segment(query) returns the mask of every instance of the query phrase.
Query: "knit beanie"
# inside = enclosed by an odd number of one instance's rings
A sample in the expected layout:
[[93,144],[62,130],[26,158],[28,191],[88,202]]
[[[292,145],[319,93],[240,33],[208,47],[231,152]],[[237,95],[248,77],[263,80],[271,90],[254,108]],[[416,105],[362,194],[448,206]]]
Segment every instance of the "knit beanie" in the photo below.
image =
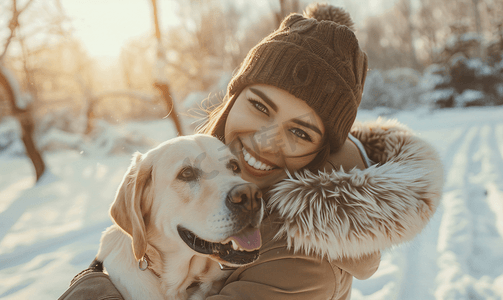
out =
[[[340,8],[325,4],[310,4],[302,14],[291,14],[284,19],[278,29],[265,38],[250,51],[238,70],[229,83],[227,93],[230,99],[237,97],[245,87],[254,84],[268,84],[284,90],[306,102],[320,117],[323,121],[332,151],[339,149],[345,141],[356,117],[357,109],[360,103],[364,84],[367,72],[367,56],[360,48],[356,37],[353,31],[353,23],[349,14]],[[226,109],[230,111],[230,104]]]

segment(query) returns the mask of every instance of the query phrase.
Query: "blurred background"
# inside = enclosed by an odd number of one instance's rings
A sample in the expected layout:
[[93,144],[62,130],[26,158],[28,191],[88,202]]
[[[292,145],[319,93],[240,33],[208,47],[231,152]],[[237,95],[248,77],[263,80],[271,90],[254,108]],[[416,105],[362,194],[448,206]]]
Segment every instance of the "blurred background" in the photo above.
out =
[[[207,115],[205,111],[221,102],[231,76],[251,47],[276,28],[281,20],[291,12],[301,12],[311,1],[301,0],[0,0],[0,299],[57,299],[68,287],[70,280],[93,260],[98,249],[101,232],[113,223],[107,213],[134,151],[145,151],[174,136],[191,134]],[[380,116],[397,119],[435,147],[442,159],[445,171],[445,185],[440,207],[424,231],[408,244],[383,251],[379,271],[366,281],[354,280],[352,300],[422,299],[503,299],[503,81],[503,0],[336,0],[328,3],[343,7],[352,15],[362,49],[369,55],[369,70],[357,119],[374,122]]]
[[[76,148],[75,139],[92,137],[109,124],[121,124],[127,121],[159,119],[168,116],[174,122],[179,133],[192,133],[195,125],[186,125],[190,116],[204,117],[206,113],[196,109],[212,107],[222,99],[227,82],[250,48],[276,28],[283,17],[292,12],[299,12],[312,1],[301,0],[237,1],[196,0],[90,1],[68,0],[1,0],[0,5],[0,48],[3,82],[10,82],[15,91],[9,92],[3,83],[0,87],[0,152],[13,145],[17,133],[23,135],[25,146],[33,151],[59,147]],[[329,3],[344,7],[352,16],[356,24],[358,37],[369,58],[369,72],[361,105],[363,109],[385,108],[389,111],[422,107],[438,108],[503,105],[503,2],[496,0],[362,0],[356,1],[340,0]],[[17,118],[26,129],[16,131],[13,118]],[[41,142],[51,129],[57,129],[58,133]],[[35,141],[32,147],[26,144],[31,136]],[[35,152],[32,160],[40,160]]]

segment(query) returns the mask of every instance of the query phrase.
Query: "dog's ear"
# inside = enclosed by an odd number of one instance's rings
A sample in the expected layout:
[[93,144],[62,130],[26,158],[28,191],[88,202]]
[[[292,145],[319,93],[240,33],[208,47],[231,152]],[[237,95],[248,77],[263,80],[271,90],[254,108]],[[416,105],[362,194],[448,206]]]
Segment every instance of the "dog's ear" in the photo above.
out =
[[136,260],[142,259],[147,249],[146,230],[146,225],[143,216],[144,212],[148,210],[152,199],[151,191],[152,183],[152,170],[153,166],[151,160],[147,159],[147,155],[143,155],[138,152],[134,154],[132,162],[122,181],[110,210],[111,217],[118,226],[132,237],[132,246]]

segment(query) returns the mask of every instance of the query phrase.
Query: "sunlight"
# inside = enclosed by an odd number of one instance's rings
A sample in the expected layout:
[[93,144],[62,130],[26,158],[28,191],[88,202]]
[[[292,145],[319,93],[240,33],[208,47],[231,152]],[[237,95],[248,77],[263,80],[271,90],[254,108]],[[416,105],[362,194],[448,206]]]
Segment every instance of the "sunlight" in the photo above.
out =
[[[280,113],[267,114],[238,93],[253,83],[262,83],[299,96],[342,139],[341,125],[353,134],[338,152],[320,153],[320,169],[298,169],[298,175],[264,189],[264,203],[269,203],[262,237],[287,234],[274,245],[279,250],[261,249],[269,261],[291,259],[288,244],[296,247],[304,263],[292,266],[261,265],[265,277],[258,270],[246,281],[248,297],[257,298],[269,293],[306,298],[348,291],[352,300],[412,300],[503,299],[503,52],[503,0],[0,0],[0,300],[36,299],[53,300],[82,288],[69,285],[76,274],[84,283],[97,272],[82,273],[97,256],[112,279],[102,290],[117,290],[113,282],[127,282],[126,292],[142,290],[134,299],[160,299],[187,291],[167,292],[150,297],[141,286],[153,292],[169,285],[168,275],[190,274],[183,282],[208,285],[213,275],[227,276],[208,256],[242,259],[247,254],[235,248],[257,249],[256,206],[242,201],[260,193],[241,190],[238,172],[224,174],[218,186],[199,178],[179,180],[188,168],[177,167],[176,161],[195,160],[194,146],[208,148],[207,144],[153,148],[175,137],[194,134],[207,120],[217,138],[229,136],[226,120],[237,119],[237,134],[256,145],[262,138],[259,126],[283,126]],[[192,261],[179,260],[176,272],[166,272],[175,255],[197,255],[196,248],[215,250]],[[151,270],[139,271],[135,243],[147,249]],[[249,204],[253,212],[229,216],[229,196],[241,194],[231,206],[237,212]],[[299,116],[291,116],[282,139],[297,133]],[[186,243],[198,230],[220,238]],[[240,283],[228,279],[222,293],[240,293]],[[324,2],[344,8],[310,5],[304,19],[300,15],[308,3]],[[241,98],[250,110],[231,110],[236,98]],[[230,168],[216,156],[205,167]],[[203,202],[210,214],[194,216],[191,212]],[[160,270],[160,280],[142,281],[140,273],[156,279],[151,271]],[[366,168],[361,168],[366,155],[376,163]],[[276,153],[262,151],[256,155],[275,159]],[[290,104],[277,102],[278,110],[291,110]],[[316,72],[303,72],[306,61]],[[227,281],[221,276],[214,292]],[[115,278],[111,271],[125,269]],[[171,151],[183,153],[177,159]],[[270,172],[257,173],[263,179]]]
[[[153,35],[152,9],[150,0],[138,1],[126,1],[118,0],[96,1],[62,0],[63,9],[71,20],[75,35],[82,41],[90,55],[96,57],[117,58],[127,41],[143,36]],[[177,4],[173,1],[158,1],[161,29],[179,24],[177,14]]]

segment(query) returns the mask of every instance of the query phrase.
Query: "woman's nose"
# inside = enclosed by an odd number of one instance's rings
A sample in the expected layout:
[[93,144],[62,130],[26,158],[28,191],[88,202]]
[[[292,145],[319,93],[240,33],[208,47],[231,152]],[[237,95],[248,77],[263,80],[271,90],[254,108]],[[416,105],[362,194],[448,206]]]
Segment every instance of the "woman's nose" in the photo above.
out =
[[287,141],[286,141],[281,129],[280,129],[278,125],[274,126],[264,127],[257,131],[252,135],[252,143],[255,148],[254,150],[258,153],[264,152],[265,153],[273,153],[279,155],[282,151],[282,149],[285,145]]

